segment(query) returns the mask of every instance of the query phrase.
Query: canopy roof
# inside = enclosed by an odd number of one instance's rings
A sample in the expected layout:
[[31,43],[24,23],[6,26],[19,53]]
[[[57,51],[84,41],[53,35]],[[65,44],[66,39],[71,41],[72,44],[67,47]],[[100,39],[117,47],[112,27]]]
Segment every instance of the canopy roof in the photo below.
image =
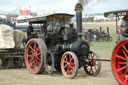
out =
[[48,22],[46,23],[53,22],[55,21],[56,22],[62,23],[60,22],[65,22],[70,21],[70,19],[75,15],[64,13],[55,13],[57,14],[52,14],[50,15],[37,17],[25,19],[17,20],[18,23],[22,23],[27,22],[36,23],[36,24],[41,23]]
[[120,10],[114,11],[105,12],[104,15],[105,17],[109,17],[122,16],[128,16],[128,9],[124,10]]

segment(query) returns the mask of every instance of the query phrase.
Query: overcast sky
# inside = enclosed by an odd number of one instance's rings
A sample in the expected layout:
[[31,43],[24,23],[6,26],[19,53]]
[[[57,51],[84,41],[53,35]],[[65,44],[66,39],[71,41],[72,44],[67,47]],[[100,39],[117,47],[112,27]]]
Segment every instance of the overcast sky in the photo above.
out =
[[[48,12],[55,12],[53,11],[58,12],[75,13],[74,10],[75,4],[79,1],[77,0],[0,0],[0,13],[3,12],[12,12],[14,13],[19,11],[16,9],[26,9],[30,8],[32,10],[30,11],[37,12],[38,14],[42,14]],[[88,13],[86,14],[93,13],[102,13],[107,11],[116,10],[124,9],[128,9],[128,0],[87,0],[90,1],[84,8],[84,13]]]

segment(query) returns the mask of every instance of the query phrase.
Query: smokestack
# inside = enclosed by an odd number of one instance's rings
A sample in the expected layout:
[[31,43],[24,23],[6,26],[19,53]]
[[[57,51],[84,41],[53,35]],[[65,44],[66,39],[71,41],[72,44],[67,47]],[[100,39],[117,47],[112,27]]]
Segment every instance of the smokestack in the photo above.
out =
[[76,18],[77,30],[78,38],[83,38],[81,37],[82,27],[82,14],[83,8],[81,3],[77,3],[75,7],[76,14]]

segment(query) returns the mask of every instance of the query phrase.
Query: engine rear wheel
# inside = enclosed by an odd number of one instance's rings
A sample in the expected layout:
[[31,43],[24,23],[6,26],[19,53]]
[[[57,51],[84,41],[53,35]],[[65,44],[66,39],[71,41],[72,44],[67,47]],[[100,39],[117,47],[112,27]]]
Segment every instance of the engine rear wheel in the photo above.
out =
[[75,54],[76,53],[70,52],[65,52],[62,57],[61,60],[61,70],[64,76],[68,78],[72,78],[71,79],[75,77],[77,74],[79,65],[77,57]]
[[120,84],[124,85],[128,85],[128,40],[126,39],[124,40],[119,41],[119,42],[115,47],[112,54],[112,62],[111,60],[112,71],[116,79]]
[[47,49],[47,48],[43,40],[39,39],[33,39],[29,41],[26,47],[25,54],[25,60],[26,66],[29,70],[31,72],[37,74],[41,73],[45,70],[44,65],[44,58],[46,57]]
[[88,59],[89,57],[88,61],[85,62],[89,63],[85,65],[84,68],[84,69],[87,74],[87,75],[94,76],[94,77],[98,75],[100,73],[101,67],[101,61],[97,61],[94,59],[100,59],[100,57],[94,52],[90,51],[88,55]]

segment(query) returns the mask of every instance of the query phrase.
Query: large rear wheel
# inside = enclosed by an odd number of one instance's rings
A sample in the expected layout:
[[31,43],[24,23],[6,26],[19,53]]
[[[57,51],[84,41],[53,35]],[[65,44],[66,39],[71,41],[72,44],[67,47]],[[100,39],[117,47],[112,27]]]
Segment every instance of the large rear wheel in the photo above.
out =
[[128,40],[127,39],[125,40],[121,40],[115,47],[112,54],[112,62],[111,60],[112,70],[114,75],[116,79],[120,84],[124,85],[128,85]]
[[26,47],[25,54],[25,61],[26,65],[30,72],[38,74],[43,72],[45,70],[44,65],[44,58],[46,57],[47,49],[47,48],[43,40],[39,39],[33,39],[29,41]]
[[79,63],[78,62],[77,55],[76,57],[75,53],[71,52],[65,52],[62,57],[61,60],[61,70],[64,76],[68,78],[72,78],[71,79],[75,77],[78,71]]

